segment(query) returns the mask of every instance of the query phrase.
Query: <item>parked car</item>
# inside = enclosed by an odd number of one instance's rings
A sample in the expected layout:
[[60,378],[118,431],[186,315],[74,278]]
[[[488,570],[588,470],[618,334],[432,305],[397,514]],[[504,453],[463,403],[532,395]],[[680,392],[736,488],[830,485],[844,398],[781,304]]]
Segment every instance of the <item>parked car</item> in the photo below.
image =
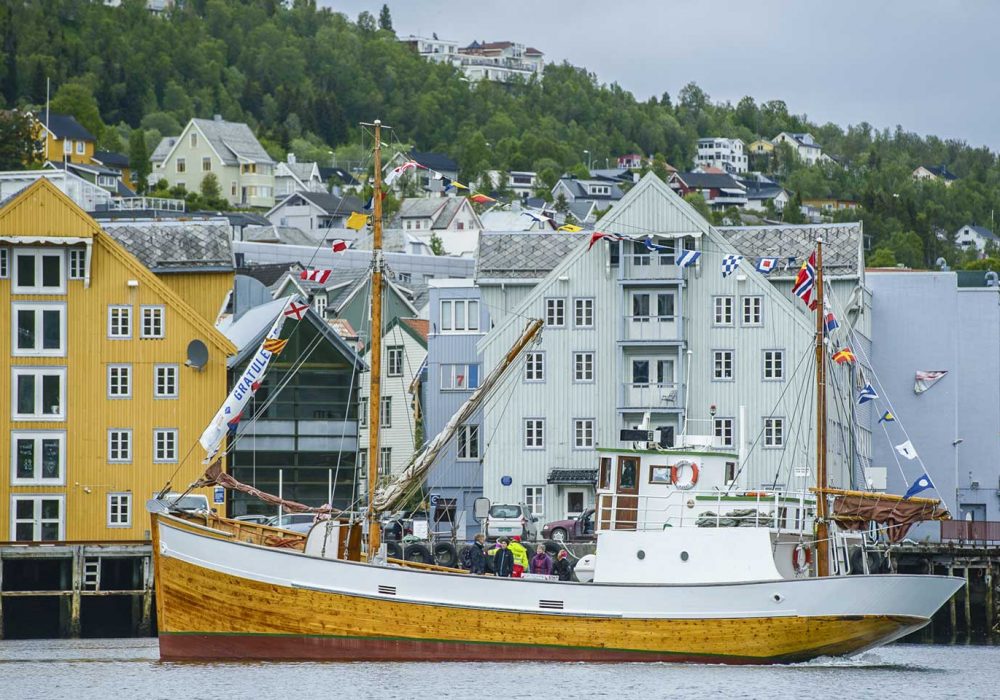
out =
[[537,524],[538,518],[533,515],[526,504],[493,504],[490,508],[485,525],[485,536],[491,540],[501,536],[507,536],[520,535],[524,541],[532,541],[537,539],[538,531]]
[[236,516],[234,519],[238,521],[246,522],[256,524],[265,524],[275,516],[260,515],[258,514],[248,514],[246,515]]
[[596,538],[594,524],[595,509],[591,508],[586,510],[577,517],[547,523],[542,529],[542,539],[550,539],[563,542],[582,541],[592,541]]
[[191,493],[182,495],[176,492],[172,492],[164,495],[159,499],[170,507],[185,512],[200,512],[198,511],[210,512],[211,510],[208,498],[202,494],[195,494]]
[[312,513],[292,513],[279,516],[274,516],[269,519],[266,524],[270,526],[295,532],[308,533],[314,522],[316,516]]

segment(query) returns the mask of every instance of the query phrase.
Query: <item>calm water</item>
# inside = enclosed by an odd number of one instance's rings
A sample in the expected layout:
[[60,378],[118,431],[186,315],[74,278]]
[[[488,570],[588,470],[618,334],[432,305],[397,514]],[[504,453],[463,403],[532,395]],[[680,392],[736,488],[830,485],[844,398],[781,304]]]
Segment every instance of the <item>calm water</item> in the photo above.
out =
[[0,697],[4,700],[48,698],[128,700],[132,698],[160,698],[200,700],[206,698],[301,699],[481,697],[500,700],[507,698],[642,698],[683,697],[688,699],[809,697],[814,698],[995,698],[1000,687],[1000,647],[895,645],[848,660],[830,659],[779,667],[690,666],[666,664],[575,664],[393,663],[389,664],[257,663],[203,664],[159,663],[155,640],[120,640],[88,640],[0,641]]

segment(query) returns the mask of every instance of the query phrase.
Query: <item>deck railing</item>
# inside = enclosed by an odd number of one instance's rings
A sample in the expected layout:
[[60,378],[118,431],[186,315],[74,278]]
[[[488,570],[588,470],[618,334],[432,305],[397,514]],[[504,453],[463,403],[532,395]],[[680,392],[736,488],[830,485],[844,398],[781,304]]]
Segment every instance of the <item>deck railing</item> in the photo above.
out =
[[1000,543],[1000,522],[994,521],[943,520],[941,524],[941,541],[954,541],[976,543]]

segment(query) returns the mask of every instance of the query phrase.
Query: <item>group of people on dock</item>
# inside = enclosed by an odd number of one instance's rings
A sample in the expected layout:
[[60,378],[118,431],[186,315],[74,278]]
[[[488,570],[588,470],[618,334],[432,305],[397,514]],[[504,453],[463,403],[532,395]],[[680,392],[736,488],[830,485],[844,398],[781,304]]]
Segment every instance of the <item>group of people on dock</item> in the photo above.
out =
[[537,545],[535,554],[529,558],[527,549],[521,542],[520,536],[498,538],[495,548],[486,551],[485,536],[478,533],[463,558],[463,566],[473,574],[520,578],[525,572],[546,576],[556,576],[561,581],[572,581],[573,567],[566,549],[561,549],[556,556],[555,560],[547,553],[544,544]]

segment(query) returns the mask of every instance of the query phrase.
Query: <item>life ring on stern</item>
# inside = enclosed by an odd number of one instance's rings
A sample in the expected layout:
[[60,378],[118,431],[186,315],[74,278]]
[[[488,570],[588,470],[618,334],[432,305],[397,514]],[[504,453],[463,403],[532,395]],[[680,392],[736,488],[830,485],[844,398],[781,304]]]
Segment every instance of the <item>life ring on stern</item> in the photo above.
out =
[[807,573],[811,566],[813,557],[811,548],[803,543],[798,543],[792,551],[792,563],[796,574],[800,574]]
[[[682,461],[671,466],[671,482],[673,486],[679,490],[688,490],[692,488],[697,484],[699,477],[699,469],[696,463],[688,461]],[[691,476],[688,481],[680,481],[682,471],[689,467]]]

